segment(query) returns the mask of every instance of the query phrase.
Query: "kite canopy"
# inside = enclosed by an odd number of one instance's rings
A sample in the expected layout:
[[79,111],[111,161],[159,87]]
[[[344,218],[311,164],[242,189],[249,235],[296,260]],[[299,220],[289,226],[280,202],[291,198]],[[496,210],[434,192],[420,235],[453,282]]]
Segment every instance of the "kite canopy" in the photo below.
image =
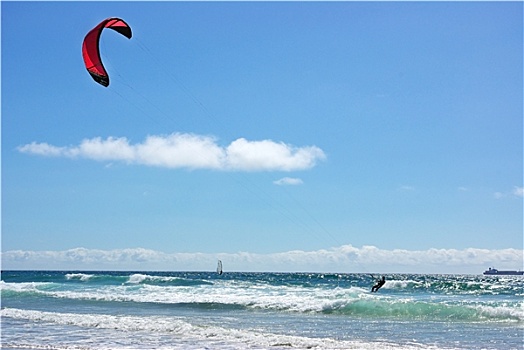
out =
[[82,47],[82,54],[85,66],[89,73],[96,82],[106,87],[109,85],[109,77],[102,63],[99,48],[99,42],[100,36],[104,28],[109,28],[114,30],[123,35],[129,39],[132,37],[131,29],[125,21],[119,18],[109,18],[104,20],[95,27],[85,36]]

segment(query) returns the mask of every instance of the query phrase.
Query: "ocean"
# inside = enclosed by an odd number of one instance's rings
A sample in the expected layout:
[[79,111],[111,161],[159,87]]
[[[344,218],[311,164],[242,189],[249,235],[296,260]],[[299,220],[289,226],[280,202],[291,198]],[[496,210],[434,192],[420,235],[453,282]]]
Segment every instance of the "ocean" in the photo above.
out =
[[374,294],[370,290],[378,275],[362,274],[295,273],[254,273],[226,272],[221,275],[211,272],[1,271],[1,349],[80,349],[84,350],[123,349],[502,349],[523,349],[524,323],[524,277],[518,276],[440,275],[389,274],[383,287]]

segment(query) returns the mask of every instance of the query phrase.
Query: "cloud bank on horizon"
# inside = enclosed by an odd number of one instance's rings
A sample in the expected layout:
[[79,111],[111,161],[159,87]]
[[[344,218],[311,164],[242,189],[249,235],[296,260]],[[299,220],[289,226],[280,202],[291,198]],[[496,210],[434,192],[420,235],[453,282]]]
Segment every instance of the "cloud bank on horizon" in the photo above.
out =
[[271,140],[251,141],[241,138],[237,139],[225,147],[219,146],[215,137],[183,133],[174,133],[166,136],[150,135],[141,143],[132,144],[126,137],[109,137],[105,139],[98,137],[83,140],[78,146],[59,147],[45,143],[32,142],[17,148],[19,152],[47,157],[83,158],[98,161],[118,161],[130,164],[171,168],[202,169],[237,171],[288,171],[306,170],[314,167],[320,161],[326,158],[325,154],[319,147],[313,146],[296,147],[282,142],[276,142]]
[[524,250],[510,248],[497,250],[470,248],[460,250],[454,249],[431,249],[420,251],[411,251],[399,249],[385,250],[372,246],[354,247],[349,245],[313,251],[304,251],[298,250],[265,254],[244,252],[230,253],[167,253],[142,248],[106,250],[79,248],[62,251],[26,251],[18,250],[2,252],[2,269],[29,269],[89,270],[210,271],[214,269],[217,259],[222,259],[225,270],[233,271],[276,272],[326,272],[435,273],[468,273],[477,274],[492,266],[501,269],[522,269]]

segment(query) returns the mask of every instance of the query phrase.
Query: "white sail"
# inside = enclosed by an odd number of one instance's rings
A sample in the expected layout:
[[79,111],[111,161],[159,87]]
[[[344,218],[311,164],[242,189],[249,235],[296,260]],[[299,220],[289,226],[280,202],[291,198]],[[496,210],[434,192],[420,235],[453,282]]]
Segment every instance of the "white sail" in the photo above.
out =
[[222,264],[221,260],[218,260],[217,268],[217,272],[220,276],[223,272],[222,268]]

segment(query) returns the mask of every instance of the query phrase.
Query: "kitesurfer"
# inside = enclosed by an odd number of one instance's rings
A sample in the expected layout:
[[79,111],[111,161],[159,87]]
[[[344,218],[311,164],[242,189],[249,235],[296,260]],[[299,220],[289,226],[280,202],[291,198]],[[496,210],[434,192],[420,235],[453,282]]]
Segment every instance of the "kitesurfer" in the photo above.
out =
[[385,283],[385,276],[382,276],[382,279],[377,280],[375,285],[372,287],[371,292],[377,292]]

